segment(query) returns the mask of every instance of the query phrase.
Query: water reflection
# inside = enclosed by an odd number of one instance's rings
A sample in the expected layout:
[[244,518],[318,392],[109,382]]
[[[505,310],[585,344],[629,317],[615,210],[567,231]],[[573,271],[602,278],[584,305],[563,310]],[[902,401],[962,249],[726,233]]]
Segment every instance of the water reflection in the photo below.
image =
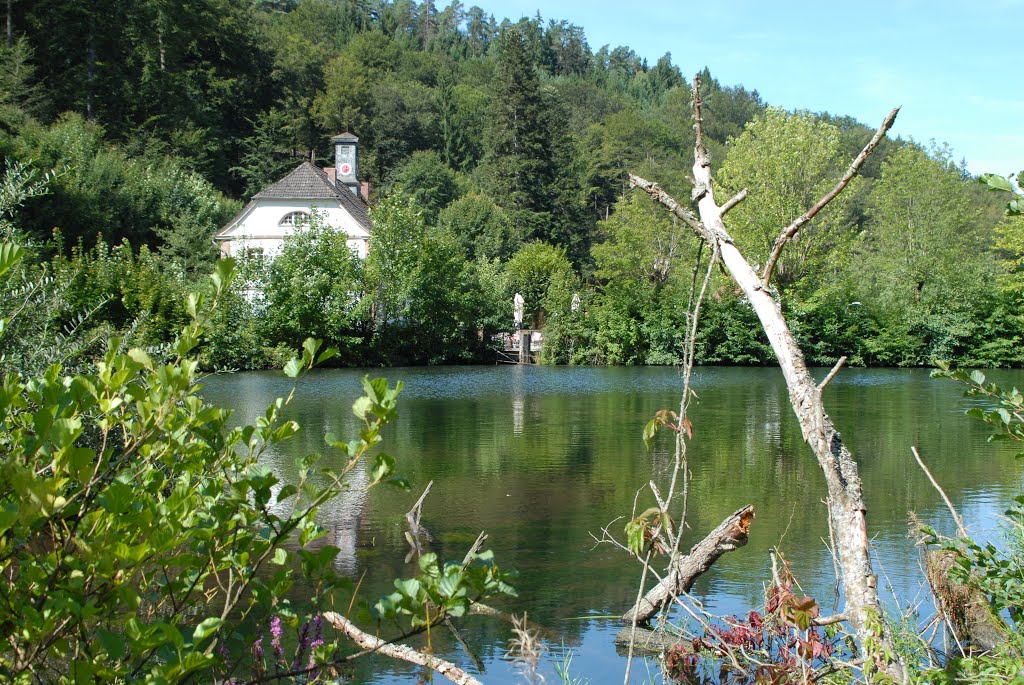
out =
[[[321,508],[320,521],[330,532],[328,541],[342,549],[338,566],[353,577],[368,571],[363,592],[370,597],[388,592],[391,579],[414,571],[404,563],[403,517],[429,479],[436,482],[425,504],[423,523],[435,537],[435,549],[442,557],[459,559],[482,528],[502,565],[519,570],[519,599],[511,607],[558,631],[579,653],[574,666],[594,683],[621,682],[621,660],[610,646],[615,623],[578,617],[620,613],[631,602],[639,574],[636,564],[611,547],[595,547],[590,533],[632,511],[636,491],[672,462],[669,436],[646,452],[640,439],[643,426],[657,410],[678,407],[681,378],[673,369],[616,369],[501,366],[448,369],[388,369],[382,374],[407,385],[399,401],[400,420],[386,430],[384,448],[398,459],[398,471],[413,483],[413,493],[382,490],[362,493],[366,470],[353,473],[353,491]],[[774,369],[729,369],[699,368],[694,381],[699,400],[691,409],[695,432],[690,448],[690,544],[743,504],[753,503],[758,511],[747,547],[722,558],[693,591],[713,611],[735,614],[761,602],[762,582],[771,574],[766,548],[781,543],[806,591],[830,606],[833,600],[832,560],[827,550],[823,478],[793,416],[780,374]],[[916,445],[975,533],[986,530],[1022,485],[1020,469],[1001,444],[987,444],[985,427],[959,415],[966,403],[953,383],[930,379],[925,371],[846,369],[828,385],[824,397],[837,426],[859,462],[881,584],[905,600],[917,597],[922,583],[917,552],[907,534],[907,512],[913,511],[940,529],[950,530],[944,506],[912,459],[909,446]],[[296,457],[324,449],[323,437],[328,431],[347,439],[359,428],[350,410],[363,371],[332,371],[312,374],[287,412],[303,426],[300,436],[266,458],[280,478],[294,477]],[[261,415],[274,396],[288,394],[289,381],[273,374],[242,374],[208,381],[207,398],[236,408],[240,421]],[[514,678],[500,660],[508,634],[504,626],[474,622],[469,641],[489,667],[487,682],[512,682]],[[413,682],[417,678],[391,664],[378,664],[363,678],[384,682]],[[461,665],[472,667],[457,645],[438,649]],[[996,382],[1021,386],[1024,374],[1006,372]]]

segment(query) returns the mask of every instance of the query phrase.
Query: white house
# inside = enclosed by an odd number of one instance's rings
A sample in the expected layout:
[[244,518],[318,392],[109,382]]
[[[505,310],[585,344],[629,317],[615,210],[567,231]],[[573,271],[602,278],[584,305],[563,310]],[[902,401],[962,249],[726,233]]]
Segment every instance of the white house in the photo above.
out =
[[335,166],[324,170],[306,160],[285,176],[254,195],[247,205],[216,234],[222,256],[231,256],[253,251],[271,258],[281,252],[284,238],[307,225],[313,211],[326,224],[347,234],[349,247],[361,258],[367,257],[371,232],[367,201],[368,186],[358,181],[358,138],[347,132],[330,139],[335,146]]

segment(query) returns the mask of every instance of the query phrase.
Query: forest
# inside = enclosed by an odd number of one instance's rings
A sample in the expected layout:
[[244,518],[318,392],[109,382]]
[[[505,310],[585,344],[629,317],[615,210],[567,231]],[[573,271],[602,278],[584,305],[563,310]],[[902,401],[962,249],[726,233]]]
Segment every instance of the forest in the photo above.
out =
[[[511,295],[524,294],[531,325],[545,328],[544,362],[560,364],[677,364],[681,361],[682,298],[689,284],[696,242],[627,186],[627,171],[656,181],[678,197],[688,192],[693,132],[689,110],[691,86],[667,53],[652,65],[626,46],[590,47],[582,27],[538,16],[513,22],[455,2],[440,10],[433,1],[221,0],[175,3],[158,0],[9,1],[0,65],[0,154],[10,182],[48,180],[6,219],[5,231],[31,249],[21,278],[49,283],[46,330],[75,329],[73,348],[85,351],[114,331],[145,347],[166,343],[187,318],[181,303],[193,276],[210,272],[218,252],[210,239],[250,196],[309,157],[330,163],[329,136],[348,129],[360,137],[363,175],[371,182],[375,249],[363,263],[337,247],[330,225],[291,242],[281,260],[244,262],[241,283],[258,281],[264,296],[260,303],[229,292],[202,349],[203,364],[215,368],[261,368],[279,364],[309,334],[343,350],[336,364],[367,365],[492,362],[492,334],[511,328]],[[828,366],[843,354],[856,365],[917,366],[944,360],[977,366],[1021,365],[1024,232],[942,143],[895,139],[885,141],[843,198],[809,223],[777,268],[776,289],[809,361]],[[736,210],[736,240],[755,263],[766,259],[775,229],[799,215],[836,180],[875,128],[838,113],[790,111],[742,85],[723,85],[705,70],[706,137],[724,195],[748,187],[751,198]],[[742,297],[718,275],[696,347],[698,363],[763,364],[773,356]],[[583,306],[569,309],[575,293]]]

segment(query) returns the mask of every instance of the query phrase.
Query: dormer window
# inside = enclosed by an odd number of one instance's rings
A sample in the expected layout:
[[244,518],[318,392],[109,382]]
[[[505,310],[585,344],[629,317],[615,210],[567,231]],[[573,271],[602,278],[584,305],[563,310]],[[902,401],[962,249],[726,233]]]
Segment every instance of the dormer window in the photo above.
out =
[[279,221],[279,227],[286,227],[307,226],[310,222],[310,217],[309,213],[300,211],[295,211],[286,214]]

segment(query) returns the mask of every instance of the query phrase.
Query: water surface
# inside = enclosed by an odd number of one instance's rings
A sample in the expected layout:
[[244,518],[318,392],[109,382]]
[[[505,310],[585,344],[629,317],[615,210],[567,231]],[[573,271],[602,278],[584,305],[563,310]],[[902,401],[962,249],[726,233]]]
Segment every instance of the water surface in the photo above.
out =
[[[442,559],[461,559],[479,531],[486,530],[501,567],[518,569],[518,599],[503,606],[549,628],[561,638],[549,641],[551,660],[572,649],[574,672],[596,684],[621,682],[625,662],[611,643],[619,624],[600,617],[624,612],[635,597],[640,567],[617,548],[594,543],[604,525],[619,535],[639,490],[652,478],[665,483],[673,452],[668,434],[648,452],[640,439],[644,424],[660,409],[677,409],[682,380],[674,368],[498,367],[372,369],[369,373],[404,382],[397,422],[386,429],[384,448],[398,459],[398,472],[412,482],[412,493],[383,488],[338,499],[323,508],[320,521],[341,551],[338,568],[356,578],[366,572],[364,594],[375,598],[389,591],[391,579],[415,572],[405,564],[404,516],[428,481],[434,481],[422,518]],[[689,454],[692,475],[687,516],[690,545],[735,510],[752,502],[757,514],[747,546],[723,557],[693,590],[711,611],[734,614],[760,606],[763,584],[770,574],[767,548],[778,544],[791,561],[802,586],[830,612],[835,598],[832,562],[823,540],[827,538],[823,476],[800,434],[778,369],[702,367],[694,372],[698,402],[690,409],[695,432]],[[909,447],[915,444],[975,534],[993,537],[994,519],[1022,489],[1022,469],[1004,443],[987,444],[985,426],[961,414],[968,404],[958,384],[930,379],[926,370],[844,369],[824,392],[828,410],[860,465],[880,585],[905,602],[923,593],[919,555],[907,533],[909,510],[942,530],[951,531],[948,512],[913,460]],[[286,415],[302,425],[301,434],[266,459],[284,479],[295,473],[295,458],[323,448],[323,435],[353,436],[358,424],[350,409],[365,370],[318,370],[303,381]],[[203,393],[209,400],[235,409],[237,421],[251,421],[292,385],[281,373],[247,373],[210,378]],[[487,669],[480,677],[487,683],[517,682],[513,668],[503,657],[509,635],[506,625],[474,618],[466,624],[466,638]],[[359,670],[362,682],[417,682],[416,673],[384,658]],[[480,674],[461,646],[435,631],[434,650],[474,673]],[[993,373],[996,381],[1024,387],[1024,372]],[[637,683],[648,679],[643,663],[633,669]],[[640,511],[654,503],[646,493],[637,504]],[[356,485],[367,482],[365,471],[353,476]],[[546,664],[549,682],[558,680]]]

